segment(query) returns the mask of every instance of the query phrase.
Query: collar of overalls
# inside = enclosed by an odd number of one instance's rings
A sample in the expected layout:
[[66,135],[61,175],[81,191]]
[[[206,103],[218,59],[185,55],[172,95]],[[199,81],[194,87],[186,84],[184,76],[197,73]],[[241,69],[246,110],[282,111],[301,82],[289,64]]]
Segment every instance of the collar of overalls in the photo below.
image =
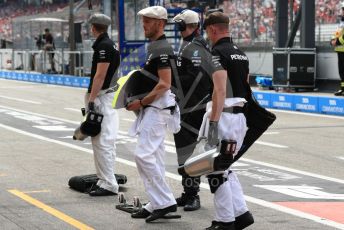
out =
[[155,41],[160,40],[166,40],[166,38],[165,34],[162,35]]
[[223,43],[232,43],[232,38],[230,37],[224,37],[220,39],[212,46],[214,47]]
[[183,38],[184,41],[190,42],[196,37],[197,33],[196,32],[197,30],[194,31],[194,32],[187,36],[188,37]]
[[101,34],[97,37],[97,38],[92,47],[93,48],[95,48],[99,43],[99,42],[105,38],[109,38],[108,34],[109,33],[105,32]]

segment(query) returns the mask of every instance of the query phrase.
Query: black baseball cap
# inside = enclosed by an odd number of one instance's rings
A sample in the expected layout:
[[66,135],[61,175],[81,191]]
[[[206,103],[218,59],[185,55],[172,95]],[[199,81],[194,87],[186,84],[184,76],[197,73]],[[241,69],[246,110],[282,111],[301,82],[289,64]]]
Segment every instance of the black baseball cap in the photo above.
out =
[[229,24],[229,17],[223,13],[218,11],[208,14],[204,20],[203,25],[203,29],[205,30],[207,26],[215,24]]
[[217,8],[215,9],[211,9],[207,10],[207,13],[206,11],[205,16],[207,16],[212,13],[217,12],[223,12],[223,9]]

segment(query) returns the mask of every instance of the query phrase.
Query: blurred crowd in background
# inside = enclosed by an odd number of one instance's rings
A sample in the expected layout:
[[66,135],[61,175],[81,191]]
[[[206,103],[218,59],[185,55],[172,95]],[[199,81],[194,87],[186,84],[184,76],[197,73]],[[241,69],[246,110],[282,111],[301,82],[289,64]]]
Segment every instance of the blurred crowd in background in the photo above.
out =
[[[0,39],[11,41],[13,38],[12,31],[13,31],[11,22],[17,18],[22,17],[36,15],[48,16],[53,12],[65,12],[65,19],[68,19],[68,11],[69,0],[0,0]],[[223,9],[225,13],[229,15],[232,35],[236,39],[243,43],[249,43],[251,40],[251,0],[221,0],[219,7]],[[275,14],[276,4],[276,0],[254,0],[254,38],[259,41],[273,41],[275,36],[274,32],[274,28],[276,20]],[[316,25],[336,24],[339,20],[340,8],[339,4],[341,0],[316,0],[316,13]],[[134,10],[128,10],[126,20],[131,20],[134,27],[137,23]],[[288,0],[293,2],[293,11],[294,19],[300,5],[300,0]],[[181,6],[185,6],[185,4],[168,4],[168,0],[163,1],[172,7]],[[124,0],[128,7],[132,8],[131,0]],[[101,4],[102,0],[92,0],[93,4]],[[74,0],[76,5],[81,0]],[[142,1],[143,6],[149,1]],[[125,29],[129,30],[133,28],[129,26]],[[86,18],[88,15],[81,16],[81,18]],[[128,35],[131,31],[126,31]],[[131,35],[136,36],[134,32]]]

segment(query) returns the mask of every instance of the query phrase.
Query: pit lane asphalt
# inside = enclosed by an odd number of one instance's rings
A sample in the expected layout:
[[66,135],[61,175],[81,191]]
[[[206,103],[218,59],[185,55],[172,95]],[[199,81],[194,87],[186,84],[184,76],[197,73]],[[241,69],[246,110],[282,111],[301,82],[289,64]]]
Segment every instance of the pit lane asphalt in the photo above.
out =
[[[129,214],[115,209],[118,197],[101,197],[95,198],[69,190],[67,183],[71,176],[93,173],[94,167],[89,141],[77,142],[71,140],[72,131],[82,119],[79,110],[83,103],[84,89],[12,81],[0,79],[0,133],[1,137],[0,148],[0,229],[70,229],[90,227],[96,229],[203,229],[211,224],[213,213],[212,196],[205,184],[200,192],[202,207],[198,212],[184,212],[180,208],[177,212],[183,216],[180,220],[165,220],[152,224],[147,224],[142,220],[131,219]],[[248,201],[248,205],[255,218],[256,223],[247,229],[344,229],[343,223],[314,218],[292,210],[280,208],[275,203],[287,201],[321,201],[342,202],[339,198],[328,199],[302,198],[270,190],[272,186],[316,186],[324,190],[330,195],[343,193],[344,166],[343,137],[344,118],[323,115],[311,116],[298,113],[290,113],[274,111],[278,117],[277,121],[234,168],[238,174]],[[125,134],[134,119],[134,114],[120,109],[120,133],[117,148],[117,155],[119,160],[116,164],[116,172],[127,175],[128,183],[120,188],[130,201],[134,195],[147,199],[133,160],[133,153],[136,141]],[[180,181],[176,171],[176,158],[173,146],[173,138],[169,135],[167,141],[166,165],[168,181],[176,197],[181,193]],[[33,204],[24,199],[26,195],[40,203]],[[48,207],[53,208],[52,212],[47,212]],[[66,217],[73,218],[73,222]]]

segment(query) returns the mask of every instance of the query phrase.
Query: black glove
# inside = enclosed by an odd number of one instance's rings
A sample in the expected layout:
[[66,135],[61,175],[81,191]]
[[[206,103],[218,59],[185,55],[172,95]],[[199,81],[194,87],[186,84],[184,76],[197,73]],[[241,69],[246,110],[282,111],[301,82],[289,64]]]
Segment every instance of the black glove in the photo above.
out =
[[88,111],[93,111],[94,113],[95,109],[95,103],[90,101],[88,104]]
[[207,144],[210,146],[217,146],[219,142],[218,135],[218,122],[216,121],[210,121],[209,123],[209,127],[207,140]]

